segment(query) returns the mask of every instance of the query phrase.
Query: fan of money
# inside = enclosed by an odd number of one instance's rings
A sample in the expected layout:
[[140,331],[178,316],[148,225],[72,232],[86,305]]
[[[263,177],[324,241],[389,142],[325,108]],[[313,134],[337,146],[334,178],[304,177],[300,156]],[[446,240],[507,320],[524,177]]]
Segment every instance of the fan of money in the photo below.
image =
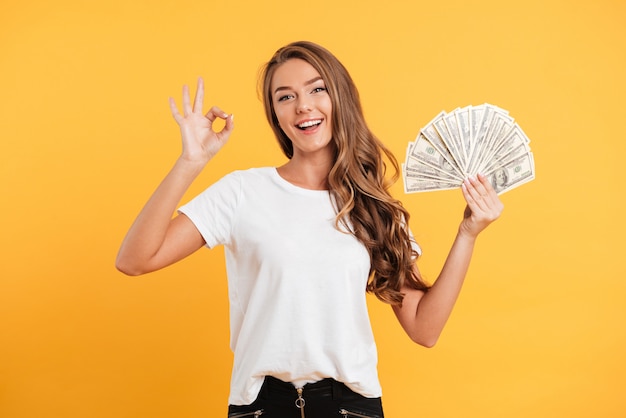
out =
[[409,143],[403,168],[404,189],[406,193],[453,189],[460,187],[464,179],[471,175],[483,174],[489,178],[497,193],[501,194],[530,181],[535,177],[534,158],[529,146],[530,141],[507,111],[489,104],[454,109],[451,113],[441,112],[420,131],[415,141]]

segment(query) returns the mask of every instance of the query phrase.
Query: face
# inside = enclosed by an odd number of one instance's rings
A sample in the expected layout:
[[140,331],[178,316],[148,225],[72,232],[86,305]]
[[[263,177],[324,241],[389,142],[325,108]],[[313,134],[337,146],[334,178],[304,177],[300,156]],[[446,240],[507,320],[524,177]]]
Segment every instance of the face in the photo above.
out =
[[315,68],[305,61],[300,59],[290,59],[278,67],[273,75],[271,85],[272,101],[275,113],[281,128],[293,143],[293,157],[297,158],[309,155],[331,156],[334,151],[334,145],[332,141],[332,127],[331,123],[332,105],[325,83]]
[[499,186],[502,186],[506,184],[506,179],[507,181],[506,174],[503,170],[500,170],[495,173],[496,184]]

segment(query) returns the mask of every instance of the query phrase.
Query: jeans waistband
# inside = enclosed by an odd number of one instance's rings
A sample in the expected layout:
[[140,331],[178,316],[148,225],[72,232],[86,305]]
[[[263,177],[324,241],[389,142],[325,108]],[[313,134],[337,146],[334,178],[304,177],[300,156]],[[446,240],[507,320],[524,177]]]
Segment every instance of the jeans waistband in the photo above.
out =
[[[313,398],[318,397],[331,397],[334,399],[350,398],[356,396],[360,396],[348,388],[346,385],[331,378],[325,378],[325,379],[312,383],[305,384],[302,389],[305,397]],[[282,396],[293,398],[297,393],[296,388],[292,383],[286,382],[271,376],[266,376],[261,391],[273,397]]]

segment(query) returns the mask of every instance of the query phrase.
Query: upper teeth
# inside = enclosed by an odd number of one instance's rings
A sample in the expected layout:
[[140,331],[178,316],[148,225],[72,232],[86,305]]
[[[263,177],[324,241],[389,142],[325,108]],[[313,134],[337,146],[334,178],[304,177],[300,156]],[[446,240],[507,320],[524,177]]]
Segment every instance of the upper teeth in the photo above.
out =
[[314,120],[310,121],[307,121],[302,123],[298,125],[300,128],[304,128],[316,125],[322,122],[320,121],[322,120]]

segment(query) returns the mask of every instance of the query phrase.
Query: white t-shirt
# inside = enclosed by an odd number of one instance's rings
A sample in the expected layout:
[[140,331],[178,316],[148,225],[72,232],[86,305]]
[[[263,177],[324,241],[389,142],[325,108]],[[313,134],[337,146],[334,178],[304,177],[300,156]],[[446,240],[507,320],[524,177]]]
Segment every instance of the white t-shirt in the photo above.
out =
[[300,188],[284,180],[274,168],[267,167],[234,172],[221,179],[180,209],[195,224],[210,248],[223,243],[225,249],[230,309],[230,342],[234,357],[229,403],[235,405],[248,405],[256,399],[266,374],[292,383],[297,387],[329,377],[343,382],[354,391],[368,397],[378,397],[382,395],[377,373],[377,353],[367,310],[365,292],[370,266],[370,259],[366,248],[351,234],[339,231],[335,226],[335,211],[328,192]]

